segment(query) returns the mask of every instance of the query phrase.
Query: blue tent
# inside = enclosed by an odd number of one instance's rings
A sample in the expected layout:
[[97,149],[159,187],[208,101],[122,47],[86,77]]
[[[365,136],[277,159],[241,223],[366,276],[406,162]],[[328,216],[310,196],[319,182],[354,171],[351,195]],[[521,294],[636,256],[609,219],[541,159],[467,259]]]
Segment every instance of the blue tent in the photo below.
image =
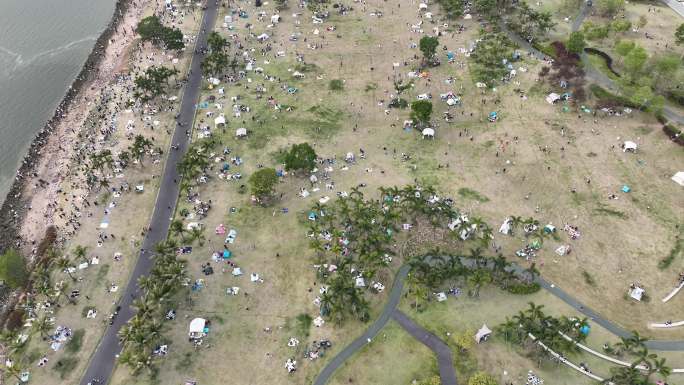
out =
[[497,112],[491,112],[489,115],[489,121],[493,122],[497,120],[498,118],[498,116]]
[[223,253],[223,257],[224,259],[228,259],[232,257],[232,255],[231,251],[230,251],[226,249],[224,249]]
[[317,216],[315,212],[311,211],[310,213],[309,211],[308,218],[309,220],[314,221],[317,219]]
[[588,335],[590,331],[590,326],[588,325],[584,325],[580,327],[579,331],[584,335]]
[[448,53],[447,51],[447,56],[448,60],[453,60],[455,58],[455,54],[454,53],[449,51]]
[[628,193],[632,190],[631,189],[629,186],[625,185],[623,185],[622,190],[622,192],[627,193]]

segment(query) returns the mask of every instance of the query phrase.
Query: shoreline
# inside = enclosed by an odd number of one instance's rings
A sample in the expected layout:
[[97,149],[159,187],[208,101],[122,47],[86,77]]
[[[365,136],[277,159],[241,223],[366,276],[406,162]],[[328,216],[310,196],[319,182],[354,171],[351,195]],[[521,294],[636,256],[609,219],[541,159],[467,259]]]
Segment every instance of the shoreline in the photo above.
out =
[[20,235],[21,227],[29,208],[31,201],[31,196],[23,193],[29,186],[33,179],[32,175],[41,161],[52,154],[42,152],[48,143],[50,138],[60,133],[56,129],[74,106],[74,102],[92,83],[96,78],[100,65],[106,56],[106,52],[111,40],[134,0],[117,0],[113,13],[107,25],[95,42],[91,51],[79,72],[67,89],[53,115],[38,132],[30,144],[27,152],[24,156],[9,190],[0,207],[0,229],[2,233],[0,237],[0,252],[13,248],[21,249],[22,245],[22,240]]

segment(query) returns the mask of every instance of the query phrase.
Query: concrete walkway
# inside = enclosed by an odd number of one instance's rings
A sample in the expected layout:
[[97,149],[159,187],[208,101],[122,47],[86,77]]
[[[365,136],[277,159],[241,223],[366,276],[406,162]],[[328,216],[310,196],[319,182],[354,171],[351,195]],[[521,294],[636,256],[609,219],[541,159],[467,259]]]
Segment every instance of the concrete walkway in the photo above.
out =
[[314,382],[314,385],[325,385],[334,372],[349,358],[376,336],[389,320],[393,312],[398,304],[402,294],[404,281],[410,269],[409,265],[405,265],[400,268],[397,274],[387,302],[379,317],[371,325],[364,334],[352,341],[345,349],[340,352],[329,362],[325,366]]
[[[134,314],[131,305],[134,299],[139,296],[137,285],[138,277],[148,275],[153,265],[153,259],[151,255],[154,245],[166,239],[169,227],[180,191],[179,184],[173,180],[181,180],[176,166],[189,146],[189,139],[185,133],[186,128],[191,127],[194,117],[195,109],[202,81],[202,73],[200,65],[204,55],[196,51],[191,62],[191,73],[185,86],[178,121],[188,124],[184,126],[176,125],[171,143],[179,144],[179,150],[166,149],[168,156],[166,160],[161,182],[150,224],[152,230],[147,233],[143,243],[141,252],[119,304],[121,309],[113,324],[107,328],[104,335],[91,359],[80,384],[86,385],[94,378],[101,379],[103,385],[109,381],[116,359],[122,348],[119,343],[118,332]],[[208,1],[196,43],[196,47],[204,47],[206,43],[207,31],[212,31],[214,27],[218,8],[217,2]],[[187,47],[188,51],[195,48]]]
[[400,324],[409,334],[432,350],[437,356],[441,382],[442,385],[457,385],[457,381],[453,361],[452,352],[448,345],[439,338],[418,325],[409,318],[406,314],[396,308],[391,317]]
[[396,308],[401,298],[404,282],[410,269],[409,265],[405,264],[399,269],[387,302],[380,315],[366,331],[365,333],[353,341],[333,358],[323,369],[314,382],[314,385],[325,385],[336,370],[348,359],[375,337],[391,318],[398,322],[408,333],[435,352],[439,363],[441,383],[445,385],[457,385],[456,377],[451,350],[442,340],[413,322],[402,312]]

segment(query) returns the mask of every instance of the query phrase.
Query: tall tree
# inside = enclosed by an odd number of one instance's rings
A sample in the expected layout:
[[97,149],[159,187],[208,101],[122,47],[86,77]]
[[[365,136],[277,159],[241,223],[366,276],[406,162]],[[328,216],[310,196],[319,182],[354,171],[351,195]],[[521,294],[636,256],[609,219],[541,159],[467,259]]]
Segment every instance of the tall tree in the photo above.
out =
[[424,125],[429,124],[431,116],[433,107],[431,102],[427,100],[419,100],[411,104],[411,117],[416,120],[419,124]]
[[419,46],[420,51],[423,53],[423,56],[426,61],[430,61],[435,57],[436,49],[439,45],[439,41],[437,37],[429,36],[425,36],[420,39]]
[[316,166],[316,160],[317,156],[313,148],[306,142],[304,143],[292,145],[291,149],[285,154],[285,169],[288,171],[302,171],[311,172]]
[[275,187],[278,182],[278,177],[274,168],[263,168],[250,176],[249,181],[252,194],[263,203],[270,199],[275,191]]

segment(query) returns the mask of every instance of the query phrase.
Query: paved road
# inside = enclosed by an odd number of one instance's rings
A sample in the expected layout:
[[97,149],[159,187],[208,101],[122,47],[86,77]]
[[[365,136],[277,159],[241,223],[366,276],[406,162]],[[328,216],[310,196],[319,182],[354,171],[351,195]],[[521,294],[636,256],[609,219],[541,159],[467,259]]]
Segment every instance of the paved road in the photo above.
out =
[[[135,314],[130,306],[134,298],[138,296],[137,283],[138,278],[149,273],[154,263],[149,251],[153,249],[155,244],[166,239],[172,215],[179,193],[179,185],[174,180],[181,180],[176,166],[189,146],[189,139],[185,133],[187,126],[177,125],[174,132],[172,143],[179,144],[179,150],[169,150],[162,177],[159,190],[150,224],[151,228],[143,242],[143,250],[148,250],[141,252],[120,303],[121,309],[118,317],[113,324],[106,330],[105,334],[90,361],[84,376],[80,381],[80,385],[86,385],[92,378],[101,378],[104,383],[108,382],[114,367],[117,355],[121,350],[117,334],[120,328]],[[196,52],[191,59],[191,73],[185,87],[180,109],[179,122],[192,124],[193,118],[202,80],[200,64],[204,55]],[[205,47],[207,31],[212,31],[216,20],[218,5],[212,1],[208,1],[196,43],[197,47]]]
[[405,314],[401,310],[395,309],[392,314],[392,318],[396,321],[410,334],[433,351],[437,356],[441,382],[442,385],[457,385],[457,380],[453,362],[452,351],[442,340],[415,323]]
[[[593,67],[589,61],[586,53],[582,53],[581,58],[585,71],[585,77],[590,81],[613,93],[619,94],[620,90],[617,84],[605,74],[599,70]],[[545,60],[548,56],[531,46],[528,42],[506,27],[502,22],[498,22],[502,31],[507,34],[509,38],[524,50],[530,53],[530,55],[540,60]],[[666,105],[663,109],[663,114],[669,121],[684,125],[684,117],[679,110]],[[574,19],[572,25],[572,31],[579,30],[584,20],[590,14],[590,7],[584,2],[577,18]],[[669,2],[676,3],[684,12],[684,5],[673,0],[669,0]],[[668,0],[662,0],[667,4]]]
[[376,336],[389,320],[394,310],[398,304],[403,290],[404,281],[410,269],[409,265],[405,265],[400,268],[395,278],[394,283],[387,302],[381,314],[375,322],[367,329],[365,333],[353,341],[343,350],[334,357],[323,369],[314,382],[314,385],[325,385],[334,372],[339,367],[349,358]]
[[684,17],[684,3],[679,2],[675,0],[662,0],[663,4],[664,3],[672,9],[682,17]]

